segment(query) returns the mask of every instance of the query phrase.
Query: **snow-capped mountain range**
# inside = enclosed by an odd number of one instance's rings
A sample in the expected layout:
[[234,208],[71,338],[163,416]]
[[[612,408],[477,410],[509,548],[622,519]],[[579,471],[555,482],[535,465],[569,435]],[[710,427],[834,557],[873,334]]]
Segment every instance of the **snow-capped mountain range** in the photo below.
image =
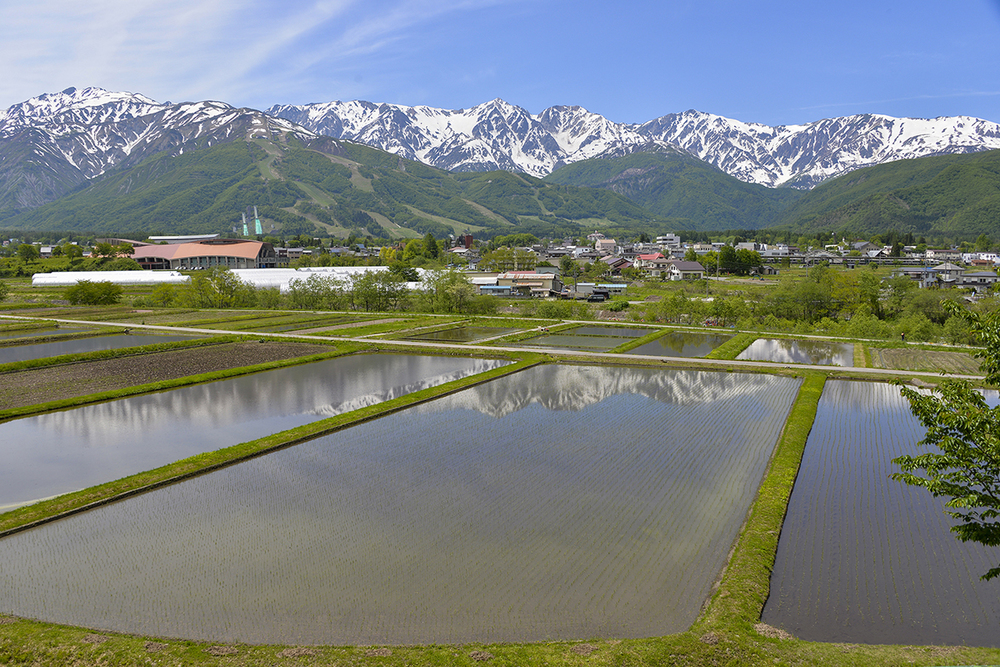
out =
[[210,101],[191,103],[158,103],[142,95],[91,88],[79,89],[71,88],[58,93],[44,94],[13,106],[0,113],[0,197],[13,191],[19,207],[30,208],[52,201],[79,184],[115,168],[133,166],[152,155],[166,150],[178,154],[190,148],[210,146],[217,143],[279,132],[290,132],[305,138],[316,137],[312,132],[256,110],[233,107],[225,103]]
[[466,171],[509,170],[541,177],[566,164],[592,158],[641,151],[684,151],[744,181],[773,187],[787,185],[807,189],[826,179],[862,167],[900,159],[1000,148],[1000,124],[974,118],[901,119],[867,114],[778,127],[742,122],[695,111],[666,115],[642,124],[619,124],[577,106],[553,106],[536,115],[499,99],[460,111],[354,101],[295,106],[277,105],[264,112],[216,102],[160,103],[138,94],[72,87],[59,93],[44,94],[0,111],[0,198],[15,201],[18,208],[31,208],[55,199],[83,182],[115,168],[129,167],[162,150],[178,154],[189,149],[237,139],[291,134],[308,141],[320,135],[362,143],[444,169]]
[[703,160],[741,180],[773,187],[784,185],[809,188],[826,179],[862,167],[901,159],[1000,148],[1000,124],[969,117],[949,117],[933,119],[904,119],[868,114],[823,120],[803,125],[772,127],[694,111],[666,115],[640,125],[615,123],[577,106],[553,106],[536,115],[499,99],[467,109],[454,111],[356,101],[294,106],[272,106],[267,112],[328,136],[363,143],[444,169],[466,171],[501,169],[542,177],[567,163],[635,150],[679,149]]

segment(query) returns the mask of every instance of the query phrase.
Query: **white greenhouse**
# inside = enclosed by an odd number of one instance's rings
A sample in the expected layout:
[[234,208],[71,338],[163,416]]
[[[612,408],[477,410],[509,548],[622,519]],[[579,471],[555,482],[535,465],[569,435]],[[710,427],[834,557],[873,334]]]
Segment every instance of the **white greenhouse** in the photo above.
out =
[[136,271],[88,271],[37,273],[32,276],[32,287],[62,287],[76,285],[79,281],[102,282],[109,282],[120,285],[182,284],[190,281],[190,277],[175,271],[134,270]]

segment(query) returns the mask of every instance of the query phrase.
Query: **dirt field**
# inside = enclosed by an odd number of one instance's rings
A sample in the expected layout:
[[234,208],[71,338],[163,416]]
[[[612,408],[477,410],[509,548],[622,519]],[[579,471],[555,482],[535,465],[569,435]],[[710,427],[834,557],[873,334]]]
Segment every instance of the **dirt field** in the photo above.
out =
[[27,406],[165,380],[331,351],[331,347],[304,343],[264,342],[245,342],[210,346],[50,367],[9,373],[0,375],[0,410]]

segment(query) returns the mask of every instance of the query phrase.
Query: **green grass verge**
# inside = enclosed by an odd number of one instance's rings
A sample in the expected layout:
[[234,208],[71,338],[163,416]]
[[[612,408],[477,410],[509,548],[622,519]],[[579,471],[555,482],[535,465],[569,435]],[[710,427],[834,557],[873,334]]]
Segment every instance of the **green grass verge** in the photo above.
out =
[[733,360],[760,336],[756,333],[741,332],[737,334],[705,356],[708,359]]
[[0,348],[13,347],[17,347],[23,345],[29,345],[72,340],[104,336],[111,334],[121,333],[121,329],[117,327],[108,328],[106,327],[92,327],[86,331],[59,333],[51,333],[39,336],[0,340]]
[[870,367],[870,353],[866,344],[862,342],[854,342],[854,366],[862,368]]
[[675,330],[672,329],[659,328],[652,330],[647,334],[611,349],[608,353],[624,353],[641,346],[654,341]]

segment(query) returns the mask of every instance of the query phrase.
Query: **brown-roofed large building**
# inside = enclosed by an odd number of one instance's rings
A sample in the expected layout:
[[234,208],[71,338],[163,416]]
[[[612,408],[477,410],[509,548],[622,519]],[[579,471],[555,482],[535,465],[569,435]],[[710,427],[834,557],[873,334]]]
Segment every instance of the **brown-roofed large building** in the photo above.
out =
[[262,268],[274,268],[278,261],[272,244],[260,241],[240,239],[211,238],[190,242],[159,244],[144,244],[134,247],[132,256],[143,269],[165,269],[178,270],[202,268],[206,269],[219,266],[235,269]]

